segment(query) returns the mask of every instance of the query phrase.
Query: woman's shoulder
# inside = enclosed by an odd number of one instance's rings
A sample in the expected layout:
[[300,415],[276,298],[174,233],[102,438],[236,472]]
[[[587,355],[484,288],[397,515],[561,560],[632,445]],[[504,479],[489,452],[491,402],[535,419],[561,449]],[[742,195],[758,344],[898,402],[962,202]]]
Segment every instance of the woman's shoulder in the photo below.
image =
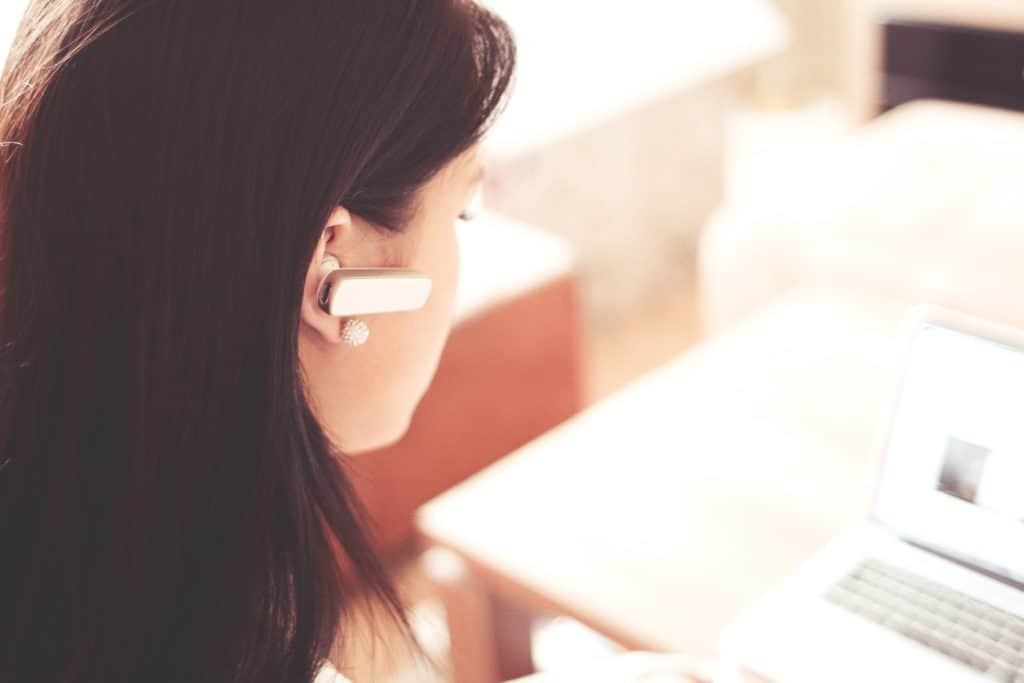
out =
[[348,679],[339,672],[329,661],[325,661],[313,683],[351,683]]

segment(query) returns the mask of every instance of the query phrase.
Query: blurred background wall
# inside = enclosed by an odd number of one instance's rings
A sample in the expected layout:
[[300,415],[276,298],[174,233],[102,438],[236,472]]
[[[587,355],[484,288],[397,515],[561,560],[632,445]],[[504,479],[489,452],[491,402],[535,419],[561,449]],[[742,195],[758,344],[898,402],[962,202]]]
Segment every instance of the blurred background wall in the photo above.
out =
[[773,0],[791,28],[791,40],[787,49],[757,68],[756,93],[764,105],[783,107],[799,106],[818,97],[833,95],[842,87],[845,64],[843,56],[847,28],[843,20],[847,10],[847,0]]

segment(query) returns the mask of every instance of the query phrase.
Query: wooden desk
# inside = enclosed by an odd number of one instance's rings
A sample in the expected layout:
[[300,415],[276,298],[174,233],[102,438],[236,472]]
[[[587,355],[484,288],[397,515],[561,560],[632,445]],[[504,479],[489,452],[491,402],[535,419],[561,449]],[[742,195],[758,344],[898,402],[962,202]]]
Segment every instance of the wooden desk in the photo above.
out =
[[[719,631],[813,552],[866,512],[877,465],[876,432],[898,360],[897,332],[904,310],[883,300],[805,289],[783,298],[728,333],[707,342],[582,413],[421,508],[417,523],[427,543],[454,551],[471,571],[475,583],[501,600],[533,609],[569,614],[632,649],[679,651],[714,657]],[[481,653],[481,626],[451,624],[454,654],[468,641]]]

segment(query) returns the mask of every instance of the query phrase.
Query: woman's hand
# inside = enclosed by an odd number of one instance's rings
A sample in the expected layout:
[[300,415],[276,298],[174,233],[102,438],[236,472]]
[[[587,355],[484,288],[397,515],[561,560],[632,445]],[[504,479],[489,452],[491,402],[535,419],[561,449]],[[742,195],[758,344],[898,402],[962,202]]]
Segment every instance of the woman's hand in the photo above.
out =
[[641,652],[630,652],[613,659],[606,676],[599,679],[608,683],[712,683],[713,674],[710,664],[685,655]]
[[705,662],[683,655],[640,652],[630,652],[610,659],[591,663],[585,671],[556,671],[541,675],[524,679],[518,683],[575,683],[583,680],[589,683],[713,683],[713,668],[711,663]]

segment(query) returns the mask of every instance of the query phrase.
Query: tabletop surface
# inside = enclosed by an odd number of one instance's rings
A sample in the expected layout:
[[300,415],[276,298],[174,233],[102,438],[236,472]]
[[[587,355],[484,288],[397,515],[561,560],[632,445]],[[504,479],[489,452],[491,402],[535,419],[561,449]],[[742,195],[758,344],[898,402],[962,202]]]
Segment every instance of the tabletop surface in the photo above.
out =
[[429,541],[457,550],[505,596],[573,616],[632,648],[684,651],[703,656],[714,656],[720,630],[834,535],[867,512],[879,460],[878,429],[900,360],[898,331],[904,308],[883,300],[814,290],[793,293],[759,312],[738,327],[702,344],[587,410],[422,507],[418,526]]

